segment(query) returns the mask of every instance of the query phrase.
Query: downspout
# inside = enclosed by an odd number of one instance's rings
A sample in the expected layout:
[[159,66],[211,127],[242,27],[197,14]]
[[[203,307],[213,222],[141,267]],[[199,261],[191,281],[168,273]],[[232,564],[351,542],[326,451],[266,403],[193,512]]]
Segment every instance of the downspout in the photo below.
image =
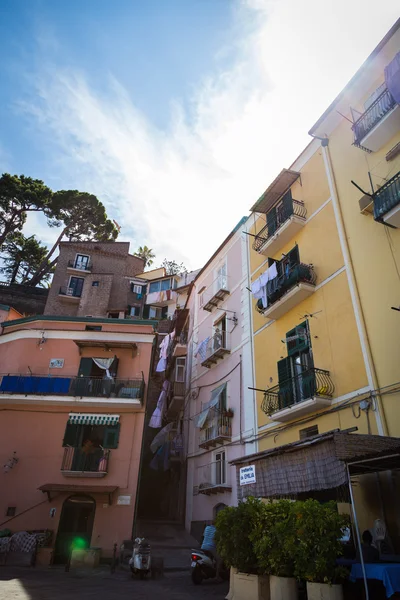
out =
[[[338,232],[346,269],[351,297],[365,365],[369,385],[371,389],[371,394],[376,398],[378,407],[377,416],[377,425],[379,434],[387,436],[388,432],[387,423],[381,396],[378,392],[379,386],[371,351],[368,335],[366,330],[365,321],[361,305],[350,252],[347,241],[341,209],[338,196],[335,178],[328,145],[330,139],[326,137],[321,140],[321,144],[325,168],[337,225]],[[376,390],[375,394],[372,390]]]

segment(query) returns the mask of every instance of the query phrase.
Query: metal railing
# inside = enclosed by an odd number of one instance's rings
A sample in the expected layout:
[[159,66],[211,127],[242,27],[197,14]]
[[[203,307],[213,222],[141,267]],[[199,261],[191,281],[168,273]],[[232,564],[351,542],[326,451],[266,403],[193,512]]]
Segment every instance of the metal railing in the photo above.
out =
[[86,263],[88,264],[81,263],[75,260],[69,260],[68,263],[68,267],[83,271],[91,271],[92,269],[92,264],[90,263]]
[[212,492],[213,489],[218,488],[222,488],[231,489],[231,467],[225,459],[220,461],[216,461],[196,468],[194,485],[198,490],[199,493],[203,493]]
[[230,352],[230,334],[226,331],[218,331],[216,330],[211,338],[209,339],[205,348],[200,354],[203,363],[214,356],[218,355],[222,355],[226,352]]
[[82,448],[68,447],[64,447],[64,453],[61,467],[61,471],[78,472],[90,472],[107,473],[110,454],[110,451],[102,448],[94,448],[90,451],[86,451]]
[[356,145],[362,145],[361,142],[365,137],[375,126],[396,104],[396,102],[387,87],[361,116],[357,120],[352,127],[355,136],[354,143]]
[[99,377],[61,377],[49,375],[31,375],[7,374],[0,376],[0,394],[41,395],[53,395],[83,397],[83,396],[134,399],[142,399],[144,394],[144,379],[103,378]]
[[334,385],[330,377],[330,371],[312,368],[284,381],[277,386],[275,386],[265,391],[264,398],[261,407],[264,412],[269,415],[314,397],[332,397],[334,392]]
[[282,205],[278,207],[275,207],[268,213],[267,218],[268,222],[259,232],[255,237],[252,248],[256,251],[259,252],[262,247],[279,229],[292,215],[305,219],[307,214],[307,212],[303,202],[292,199],[292,203],[286,206]]
[[65,296],[77,297],[77,298],[81,297],[82,293],[82,290],[77,290],[74,288],[69,287],[65,286],[61,286],[59,290],[59,294]]
[[200,430],[199,441],[199,446],[211,445],[219,440],[223,441],[225,439],[230,440],[232,435],[232,417],[222,413],[216,415],[207,421],[207,426]]
[[381,220],[384,215],[400,203],[400,171],[373,194],[374,205],[374,218],[377,220]]
[[316,275],[313,266],[303,263],[299,263],[290,267],[282,274],[267,283],[267,295],[268,305],[267,307],[263,307],[261,299],[256,302],[256,310],[262,314],[272,305],[283,297],[287,292],[300,283],[307,283],[313,285],[316,283]]

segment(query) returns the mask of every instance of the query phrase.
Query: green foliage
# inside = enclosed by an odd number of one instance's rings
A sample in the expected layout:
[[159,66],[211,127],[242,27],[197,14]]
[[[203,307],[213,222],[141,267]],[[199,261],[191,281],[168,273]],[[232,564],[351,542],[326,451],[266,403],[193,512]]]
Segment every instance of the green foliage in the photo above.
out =
[[215,538],[217,550],[220,556],[227,566],[236,567],[239,571],[248,573],[257,571],[257,561],[250,536],[253,528],[257,522],[259,513],[262,509],[262,502],[253,498],[249,498],[244,502],[240,502],[237,507],[227,507],[220,511],[216,518],[216,533]]
[[37,212],[42,212],[49,218],[53,217],[51,204],[52,196],[52,191],[40,180],[23,176],[11,175],[5,172],[0,178],[0,246],[4,243],[9,236],[21,231],[26,220],[26,213],[34,211]]
[[336,505],[333,501],[322,505],[318,501],[310,499],[304,502],[297,502],[294,507],[296,522],[296,533],[297,541],[294,547],[295,574],[297,578],[312,582],[325,583],[336,583],[347,573],[343,568],[336,565],[336,560],[342,553],[342,544],[340,540],[343,528],[349,526],[349,518],[345,515],[340,515],[337,511]]
[[[41,244],[34,235],[26,237],[21,233],[15,233],[11,236],[9,236],[3,246],[4,255],[3,256],[3,264],[0,270],[6,277],[8,283],[25,283],[29,280],[31,276],[46,257],[48,251],[47,247]],[[51,269],[41,282],[42,284],[47,282],[51,275]]]
[[149,248],[145,245],[144,247],[140,246],[136,252],[133,254],[145,260],[145,268],[149,267],[153,264],[153,260],[155,257],[153,250]]
[[170,260],[164,259],[164,260],[161,265],[162,268],[163,266],[166,270],[166,274],[169,275],[177,275],[179,274],[187,271],[186,267],[182,263],[178,264],[175,260]]
[[263,504],[261,510],[257,516],[256,522],[251,534],[251,539],[254,544],[254,551],[256,555],[259,569],[264,574],[270,574],[281,577],[293,577],[295,568],[294,561],[294,555],[296,544],[296,518],[294,510],[294,503],[288,500],[282,500],[274,503]]

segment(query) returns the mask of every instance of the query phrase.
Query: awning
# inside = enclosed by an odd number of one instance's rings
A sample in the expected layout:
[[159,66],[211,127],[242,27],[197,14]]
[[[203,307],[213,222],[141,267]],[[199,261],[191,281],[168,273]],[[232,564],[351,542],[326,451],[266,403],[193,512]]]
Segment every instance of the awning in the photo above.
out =
[[63,492],[85,494],[103,494],[108,495],[109,503],[110,505],[112,502],[112,495],[118,488],[118,486],[88,485],[70,484],[59,484],[49,483],[41,486],[37,489],[47,494],[49,501],[51,501],[51,492]]
[[132,350],[132,355],[136,352],[138,347],[136,342],[131,342],[105,341],[91,340],[73,340],[79,349],[80,355],[82,348],[100,348],[109,351],[119,348],[129,349]]
[[99,413],[101,414],[85,413],[70,413],[69,416],[68,424],[81,425],[115,425],[119,423],[120,415]]
[[211,394],[211,399],[205,405],[201,413],[200,413],[195,417],[194,422],[195,427],[199,428],[203,427],[209,415],[211,409],[215,407],[219,403],[221,394],[222,394],[226,387],[226,382],[213,390]]
[[[400,438],[343,432],[338,430],[316,436],[232,461],[237,466],[238,500],[251,496],[268,498],[281,497],[292,497],[302,493],[340,488],[348,483],[348,466],[351,475],[360,475],[372,470],[400,468]],[[256,482],[248,485],[240,485],[240,467],[254,465]]]
[[283,169],[277,177],[252,207],[250,210],[251,212],[268,213],[277,201],[286,193],[296,180],[300,177],[300,173],[292,170]]

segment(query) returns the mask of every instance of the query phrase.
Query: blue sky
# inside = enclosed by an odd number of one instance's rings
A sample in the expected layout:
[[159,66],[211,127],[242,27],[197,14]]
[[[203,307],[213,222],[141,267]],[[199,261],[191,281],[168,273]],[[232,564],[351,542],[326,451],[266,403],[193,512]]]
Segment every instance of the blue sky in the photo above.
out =
[[[398,17],[398,2],[385,0],[368,7],[360,0],[211,0],[0,0],[0,170],[41,178],[54,189],[76,188],[94,193],[105,203],[109,216],[121,223],[121,239],[132,241],[132,250],[145,243],[155,249],[159,262],[165,257],[183,260],[189,268],[200,267],[279,171],[291,163],[308,141],[306,132]],[[36,233],[47,244],[57,235],[36,215],[28,219],[27,233]]]

